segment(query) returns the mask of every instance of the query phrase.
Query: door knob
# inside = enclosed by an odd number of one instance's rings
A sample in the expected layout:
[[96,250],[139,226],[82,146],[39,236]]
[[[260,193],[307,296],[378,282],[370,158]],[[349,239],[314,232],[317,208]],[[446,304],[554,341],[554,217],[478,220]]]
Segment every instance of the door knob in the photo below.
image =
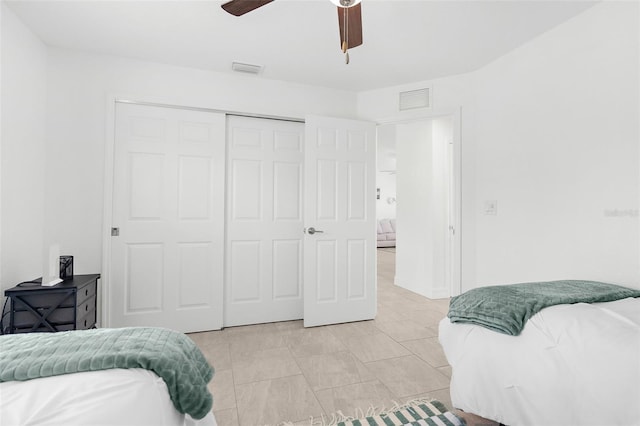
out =
[[322,233],[324,232],[320,230],[316,230],[314,227],[310,227],[307,229],[307,233],[310,235],[314,235],[316,233]]

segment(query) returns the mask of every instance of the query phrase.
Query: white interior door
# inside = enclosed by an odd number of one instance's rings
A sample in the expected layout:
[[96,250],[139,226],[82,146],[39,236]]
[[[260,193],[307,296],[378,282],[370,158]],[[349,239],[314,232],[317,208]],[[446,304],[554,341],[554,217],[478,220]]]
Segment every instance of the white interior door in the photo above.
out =
[[224,326],[231,326],[298,319],[303,318],[302,281],[302,240],[303,236],[302,205],[302,191],[304,143],[304,124],[295,122],[234,116],[229,116],[227,123],[228,150],[226,268]]
[[108,308],[111,327],[134,326],[158,326],[186,332],[220,329],[222,325],[222,300],[224,221],[225,138],[225,115],[217,113],[117,103],[116,118],[114,162],[113,227],[119,229],[119,236],[112,236],[112,249]]
[[306,127],[304,205],[305,228],[304,247],[304,326],[310,326],[373,319],[376,312],[376,222],[375,205],[376,191],[375,184],[376,160],[374,123],[324,117],[312,116],[306,118]]

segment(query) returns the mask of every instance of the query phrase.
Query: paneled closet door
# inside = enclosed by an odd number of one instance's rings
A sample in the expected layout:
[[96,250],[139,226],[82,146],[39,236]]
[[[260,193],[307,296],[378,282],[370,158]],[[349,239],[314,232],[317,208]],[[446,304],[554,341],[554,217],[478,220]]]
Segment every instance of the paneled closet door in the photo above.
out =
[[302,214],[304,143],[304,124],[295,122],[234,116],[229,116],[227,123],[227,222],[224,326],[231,326],[298,319],[303,318],[302,278],[303,222]]
[[318,116],[311,116],[306,118],[305,179],[305,198],[304,209],[306,232],[304,242],[304,327],[373,319],[376,313],[376,212],[375,207],[376,187],[375,174],[376,168],[375,123]]
[[118,103],[116,107],[116,118],[114,164],[113,227],[118,229],[111,238],[111,266],[108,310],[111,327],[136,326],[158,326],[186,332],[220,329],[222,325],[223,294],[225,139],[225,115],[217,113]]

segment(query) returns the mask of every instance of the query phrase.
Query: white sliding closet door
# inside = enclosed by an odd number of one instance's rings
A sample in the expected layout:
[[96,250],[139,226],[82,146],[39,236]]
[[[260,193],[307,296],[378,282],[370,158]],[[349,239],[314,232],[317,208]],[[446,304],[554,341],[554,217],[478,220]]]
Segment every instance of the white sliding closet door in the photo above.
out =
[[296,122],[233,116],[229,116],[227,123],[228,152],[227,157],[227,222],[224,326],[230,326],[299,319],[303,318],[302,271],[302,259],[303,219],[302,215],[304,142],[304,125]]
[[305,200],[304,209],[306,233],[304,241],[304,326],[310,326],[373,319],[376,312],[376,248],[375,173],[376,169],[375,124],[360,121],[313,116],[306,119],[305,176]]
[[108,309],[111,327],[136,326],[158,326],[186,332],[220,329],[222,325],[223,292],[225,141],[225,115],[217,113],[117,103],[114,156],[113,226],[119,234],[111,237],[111,265]]

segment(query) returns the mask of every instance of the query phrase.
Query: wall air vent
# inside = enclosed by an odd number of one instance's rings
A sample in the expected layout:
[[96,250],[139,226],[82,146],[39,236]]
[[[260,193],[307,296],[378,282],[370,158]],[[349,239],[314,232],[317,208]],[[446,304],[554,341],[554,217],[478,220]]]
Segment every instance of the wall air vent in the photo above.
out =
[[407,91],[399,93],[399,110],[402,111],[413,109],[422,108],[427,108],[431,107],[431,101],[430,96],[431,92],[430,88]]
[[261,73],[263,69],[263,66],[257,65],[238,62],[232,62],[232,69],[233,71],[256,75]]

